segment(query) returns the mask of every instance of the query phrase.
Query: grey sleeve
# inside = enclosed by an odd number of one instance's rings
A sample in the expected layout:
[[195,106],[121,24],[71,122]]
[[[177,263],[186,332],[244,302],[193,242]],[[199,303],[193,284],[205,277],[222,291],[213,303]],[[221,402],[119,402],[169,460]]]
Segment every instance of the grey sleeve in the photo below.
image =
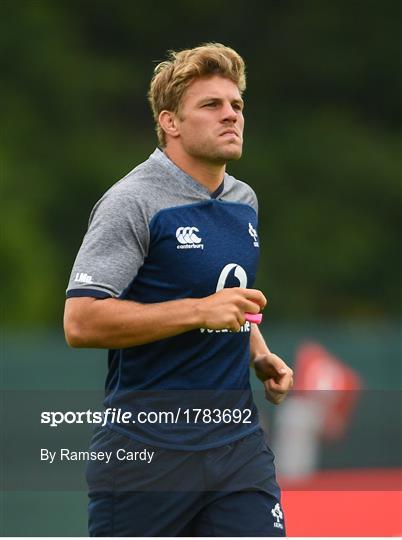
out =
[[258,216],[258,199],[256,194],[252,188],[250,188],[250,197],[251,195],[250,205],[253,207],[257,214],[257,218]]
[[88,228],[74,263],[66,293],[67,297],[78,296],[91,296],[101,298],[120,295],[137,274],[148,252],[149,240],[149,233],[148,220],[144,208],[135,197],[134,193],[122,190],[118,184],[108,191],[95,206],[91,214]]

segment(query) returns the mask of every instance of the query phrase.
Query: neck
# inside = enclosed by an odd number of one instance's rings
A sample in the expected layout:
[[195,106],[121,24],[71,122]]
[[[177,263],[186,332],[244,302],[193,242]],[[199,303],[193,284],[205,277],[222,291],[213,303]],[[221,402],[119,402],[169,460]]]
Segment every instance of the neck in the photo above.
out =
[[168,145],[163,150],[169,159],[182,170],[210,191],[213,192],[219,187],[223,180],[226,164],[215,163],[204,160],[190,155],[180,148],[174,148]]

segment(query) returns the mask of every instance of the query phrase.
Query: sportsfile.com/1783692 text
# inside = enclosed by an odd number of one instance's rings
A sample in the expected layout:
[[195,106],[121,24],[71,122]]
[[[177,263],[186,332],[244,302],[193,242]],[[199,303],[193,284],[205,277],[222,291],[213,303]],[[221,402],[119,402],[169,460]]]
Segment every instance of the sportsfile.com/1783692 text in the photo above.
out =
[[124,411],[119,408],[107,408],[103,411],[93,411],[89,409],[85,411],[41,411],[41,423],[53,427],[57,427],[62,424],[98,424],[104,426],[108,424],[154,424],[203,423],[228,424],[232,423],[237,424],[251,424],[251,417],[252,413],[251,409],[236,409],[183,408],[179,407],[174,411],[141,411],[134,413],[130,411]]

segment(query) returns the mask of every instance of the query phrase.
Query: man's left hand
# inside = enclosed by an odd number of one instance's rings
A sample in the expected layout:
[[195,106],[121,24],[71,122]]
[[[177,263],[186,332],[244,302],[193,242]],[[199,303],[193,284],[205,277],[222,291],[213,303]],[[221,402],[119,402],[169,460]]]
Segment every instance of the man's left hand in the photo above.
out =
[[268,352],[255,357],[254,362],[255,371],[258,378],[263,382],[265,389],[265,395],[267,400],[277,405],[281,403],[293,386],[293,371],[278,355]]

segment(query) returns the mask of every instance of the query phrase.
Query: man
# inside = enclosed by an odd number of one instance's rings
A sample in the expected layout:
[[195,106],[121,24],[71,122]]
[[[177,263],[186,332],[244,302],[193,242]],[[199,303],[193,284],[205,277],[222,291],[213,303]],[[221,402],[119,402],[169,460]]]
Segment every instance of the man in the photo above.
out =
[[[292,371],[280,358],[270,352],[257,326],[246,321],[247,313],[258,314],[267,304],[262,292],[252,288],[258,262],[257,199],[251,188],[226,173],[226,161],[241,158],[244,126],[242,93],[245,88],[244,62],[233,49],[214,43],[171,54],[169,59],[156,67],[149,91],[160,147],[146,160],[116,184],[97,203],[91,215],[89,227],[73,267],[67,294],[64,324],[67,342],[74,347],[109,348],[109,371],[106,383],[105,406],[128,413],[131,422],[110,422],[95,433],[91,449],[99,452],[113,450],[115,459],[108,465],[101,463],[88,465],[90,535],[102,536],[266,536],[286,534],[271,452],[264,442],[249,384],[249,363],[251,359],[272,403],[280,403],[292,385]],[[153,463],[129,463],[120,457],[150,455]]]

